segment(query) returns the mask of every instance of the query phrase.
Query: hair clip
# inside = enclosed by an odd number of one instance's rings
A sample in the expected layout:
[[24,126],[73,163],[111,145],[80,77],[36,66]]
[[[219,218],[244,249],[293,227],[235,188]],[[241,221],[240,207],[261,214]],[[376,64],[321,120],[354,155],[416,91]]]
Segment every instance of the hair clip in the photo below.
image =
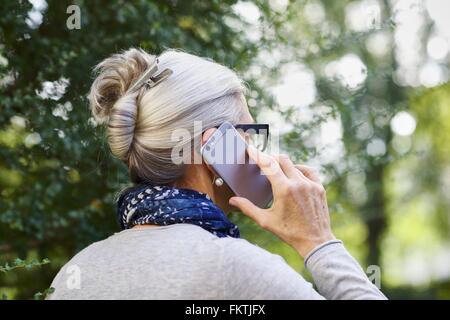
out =
[[155,59],[154,63],[149,67],[139,79],[135,82],[130,89],[131,92],[141,88],[141,86],[145,84],[148,88],[151,88],[155,86],[159,83],[164,80],[174,72],[170,69],[165,69],[160,73],[157,75],[154,74],[158,71],[158,66],[159,60]]
[[165,69],[159,74],[153,77],[151,77],[146,81],[145,82],[145,86],[146,84],[148,88],[151,88],[155,86],[159,83],[164,80],[174,72],[170,69]]

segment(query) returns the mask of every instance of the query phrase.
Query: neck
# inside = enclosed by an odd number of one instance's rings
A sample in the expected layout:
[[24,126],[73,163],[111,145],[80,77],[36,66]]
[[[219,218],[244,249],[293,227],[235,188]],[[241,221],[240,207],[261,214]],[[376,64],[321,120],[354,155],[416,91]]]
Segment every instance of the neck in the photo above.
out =
[[195,190],[207,194],[211,198],[213,202],[216,202],[216,195],[212,183],[212,177],[210,177],[208,173],[203,170],[201,165],[192,165],[186,170],[182,178],[175,182],[173,186],[179,188],[185,188]]
[[173,186],[179,188],[183,188],[195,190],[203,193],[208,195],[214,203],[222,209],[225,213],[230,210],[228,203],[228,197],[224,196],[227,192],[225,185],[219,189],[214,186],[212,182],[213,180],[213,175],[203,165],[195,164],[187,167],[185,172],[182,178],[175,182]]

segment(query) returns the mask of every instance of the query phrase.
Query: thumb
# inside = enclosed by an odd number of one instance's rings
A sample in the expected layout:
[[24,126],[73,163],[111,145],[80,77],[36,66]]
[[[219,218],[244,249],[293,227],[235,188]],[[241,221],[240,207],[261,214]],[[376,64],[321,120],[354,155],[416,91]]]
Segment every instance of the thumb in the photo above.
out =
[[229,204],[239,209],[247,216],[259,224],[260,224],[264,214],[263,212],[264,210],[255,205],[249,200],[245,198],[241,197],[233,197],[229,199]]

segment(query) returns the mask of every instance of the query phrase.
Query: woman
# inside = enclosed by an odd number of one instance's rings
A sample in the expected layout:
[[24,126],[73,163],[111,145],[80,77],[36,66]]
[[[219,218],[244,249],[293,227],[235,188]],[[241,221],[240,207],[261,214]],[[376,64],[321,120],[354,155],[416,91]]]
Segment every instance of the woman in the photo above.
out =
[[[211,183],[218,180],[208,165],[202,162],[184,163],[173,161],[173,150],[180,145],[180,139],[173,139],[173,133],[180,129],[190,133],[190,137],[181,141],[181,145],[190,145],[194,140],[204,144],[219,125],[226,121],[236,124],[253,122],[244,98],[245,86],[233,71],[208,59],[173,50],[166,51],[157,58],[140,49],[132,49],[112,56],[96,66],[97,75],[89,95],[93,116],[97,121],[106,123],[108,128],[108,140],[112,153],[127,164],[135,187],[124,191],[118,201],[118,218],[122,231],[91,245],[80,252],[62,268],[52,283],[54,290],[51,299],[361,299],[385,299],[384,295],[370,282],[361,268],[331,231],[325,191],[316,174],[308,166],[294,165],[286,155],[270,156],[249,147],[249,155],[267,175],[273,189],[274,199],[272,207],[265,209],[257,207],[245,198],[236,197],[224,183]],[[306,267],[312,274],[317,291],[281,258],[240,238],[238,228],[227,219],[226,215],[233,207],[238,209],[291,246],[304,258]],[[189,156],[198,156],[198,148],[190,148]],[[195,131],[195,121],[201,121],[203,129]]]

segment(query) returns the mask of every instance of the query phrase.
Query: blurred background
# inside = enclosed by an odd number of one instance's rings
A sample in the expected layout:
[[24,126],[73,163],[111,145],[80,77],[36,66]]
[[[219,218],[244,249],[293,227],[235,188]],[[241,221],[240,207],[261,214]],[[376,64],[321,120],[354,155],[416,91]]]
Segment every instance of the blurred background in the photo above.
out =
[[[125,166],[111,157],[104,138],[105,131],[90,116],[86,96],[92,80],[92,67],[108,55],[136,45],[156,54],[167,48],[179,48],[194,54],[211,58],[236,70],[249,85],[248,104],[257,121],[271,123],[272,140],[280,140],[280,148],[301,163],[306,163],[317,168],[326,187],[334,231],[363,267],[380,266],[382,291],[391,299],[450,299],[450,73],[450,0],[363,0],[183,1],[179,0],[89,1],[8,0],[0,2],[0,299],[42,299],[60,267],[82,248],[119,230],[115,220],[114,195],[129,183]],[[239,225],[244,238],[284,257],[293,268],[310,280],[302,261],[292,249],[238,213],[230,218]]]

